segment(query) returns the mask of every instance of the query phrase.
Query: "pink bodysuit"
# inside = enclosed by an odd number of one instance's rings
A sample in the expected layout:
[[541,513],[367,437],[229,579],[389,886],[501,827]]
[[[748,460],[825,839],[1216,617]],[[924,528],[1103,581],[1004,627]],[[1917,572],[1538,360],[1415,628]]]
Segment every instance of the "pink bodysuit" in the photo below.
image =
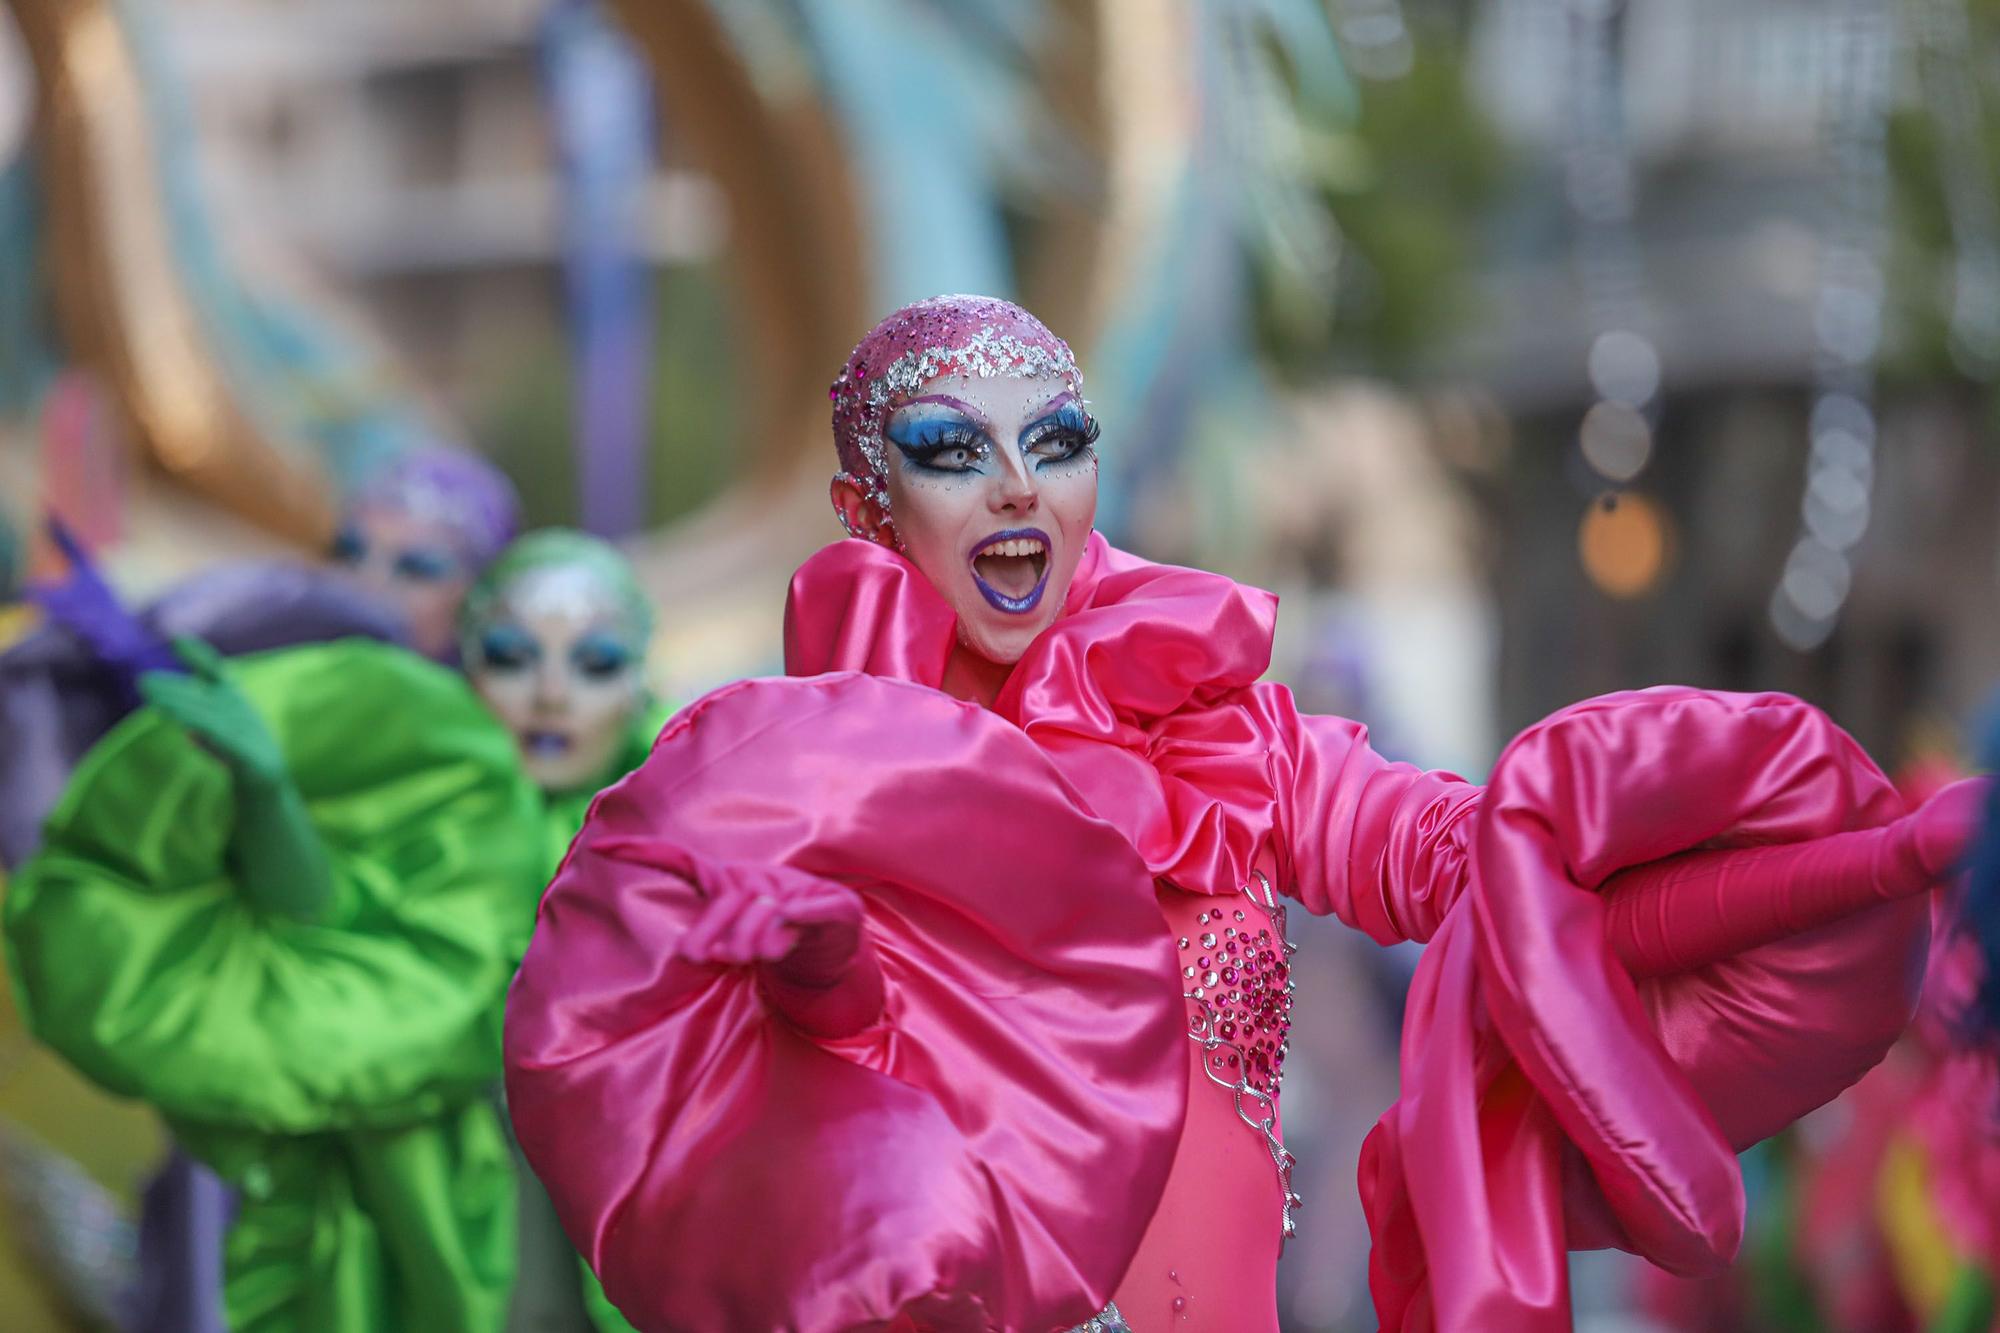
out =
[[[1787,910],[1767,911],[1741,950],[1688,905],[1725,879],[1673,861],[1606,907],[1606,880],[1692,848],[1794,842],[1888,823],[1902,805],[1861,751],[1818,713],[1791,699],[1661,689],[1588,702],[1523,734],[1484,788],[1379,758],[1353,722],[1298,714],[1288,689],[1266,682],[1276,599],[1209,573],[1149,564],[1092,539],[1059,618],[1022,657],[990,712],[937,691],[956,633],[951,610],[912,565],[872,542],[830,545],[795,575],[786,619],[787,677],[726,686],[678,715],[644,766],[600,797],[550,890],[507,1011],[508,1098],[522,1145],[614,1301],[645,1329],[1071,1328],[1114,1301],[1135,1332],[1275,1330],[1273,1270],[1292,1211],[1276,1098],[1291,1013],[1281,907],[1334,914],[1380,941],[1429,940],[1405,1031],[1402,1098],[1369,1139],[1360,1178],[1375,1240],[1371,1282],[1385,1328],[1565,1328],[1567,1249],[1613,1243],[1690,1273],[1728,1260],[1741,1229],[1742,1189],[1730,1154],[1824,1101],[1874,1063],[1908,1018],[1927,935],[1923,902],[1888,903],[1805,935]],[[848,1037],[810,1037],[776,1009],[753,971],[676,956],[691,921],[720,902],[779,899],[805,881],[858,892],[883,1000],[872,1024]]]

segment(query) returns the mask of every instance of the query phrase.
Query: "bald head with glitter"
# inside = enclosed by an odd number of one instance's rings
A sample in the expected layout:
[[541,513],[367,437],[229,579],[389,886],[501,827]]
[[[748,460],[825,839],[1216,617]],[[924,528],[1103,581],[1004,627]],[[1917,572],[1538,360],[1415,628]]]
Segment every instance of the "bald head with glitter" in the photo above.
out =
[[843,470],[831,481],[830,498],[848,535],[893,549],[924,575],[955,612],[959,647],[946,671],[963,670],[984,683],[960,697],[981,697],[1061,613],[1069,585],[1093,530],[1097,495],[1097,427],[1082,396],[1081,375],[1069,347],[1026,311],[1008,302],[977,296],[947,296],[916,303],[890,315],[860,342],[831,391],[834,434]]
[[916,395],[927,382],[940,375],[1061,379],[1081,398],[1083,381],[1070,347],[1027,311],[1009,301],[976,295],[944,295],[912,303],[887,316],[857,344],[829,391],[833,433],[843,477],[887,510],[885,422],[898,404]]

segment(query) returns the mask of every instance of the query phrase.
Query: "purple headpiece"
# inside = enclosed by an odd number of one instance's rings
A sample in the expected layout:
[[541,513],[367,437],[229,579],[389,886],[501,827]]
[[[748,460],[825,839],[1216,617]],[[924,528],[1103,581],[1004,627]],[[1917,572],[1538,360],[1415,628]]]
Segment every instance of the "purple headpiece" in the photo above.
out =
[[457,534],[471,565],[476,569],[488,564],[516,535],[519,523],[519,501],[514,487],[505,475],[478,454],[463,449],[433,445],[417,447],[397,456],[361,483],[349,502],[354,508],[375,505],[391,507],[439,521]]
[[1070,347],[1024,309],[1001,299],[969,295],[946,295],[912,303],[889,315],[859,342],[829,390],[833,431],[843,477],[888,509],[884,426],[893,409],[938,375],[957,373],[982,377],[1061,377],[1081,396],[1082,379]]

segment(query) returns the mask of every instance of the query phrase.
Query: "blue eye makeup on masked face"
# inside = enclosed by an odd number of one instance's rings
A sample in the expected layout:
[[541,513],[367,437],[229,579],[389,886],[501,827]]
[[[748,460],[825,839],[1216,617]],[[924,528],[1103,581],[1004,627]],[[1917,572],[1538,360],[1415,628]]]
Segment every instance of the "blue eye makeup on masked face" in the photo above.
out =
[[499,624],[484,629],[480,639],[480,659],[485,669],[506,673],[524,671],[533,668],[540,658],[540,645],[532,635],[515,625]]
[[336,563],[352,566],[361,564],[366,559],[367,547],[365,539],[357,528],[344,525],[335,536],[329,549],[329,556]]
[[597,632],[584,635],[571,649],[570,658],[572,666],[584,677],[595,680],[607,680],[625,671],[635,661],[635,654],[627,644],[607,634]]
[[451,578],[458,570],[457,562],[450,553],[431,547],[412,547],[398,553],[393,563],[394,577],[409,582],[436,582]]

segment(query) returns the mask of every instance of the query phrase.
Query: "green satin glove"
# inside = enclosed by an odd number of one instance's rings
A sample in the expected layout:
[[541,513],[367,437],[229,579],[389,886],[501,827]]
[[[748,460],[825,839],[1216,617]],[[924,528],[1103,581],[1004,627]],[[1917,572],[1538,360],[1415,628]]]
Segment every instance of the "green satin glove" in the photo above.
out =
[[329,913],[334,897],[334,879],[326,848],[314,829],[301,794],[287,770],[279,741],[238,686],[227,677],[222,659],[212,647],[196,638],[177,638],[174,649],[191,674],[152,671],[140,676],[139,689],[146,702],[181,726],[228,767],[236,800],[236,822],[230,838],[228,860],[247,895],[258,908],[304,922],[322,921]]

